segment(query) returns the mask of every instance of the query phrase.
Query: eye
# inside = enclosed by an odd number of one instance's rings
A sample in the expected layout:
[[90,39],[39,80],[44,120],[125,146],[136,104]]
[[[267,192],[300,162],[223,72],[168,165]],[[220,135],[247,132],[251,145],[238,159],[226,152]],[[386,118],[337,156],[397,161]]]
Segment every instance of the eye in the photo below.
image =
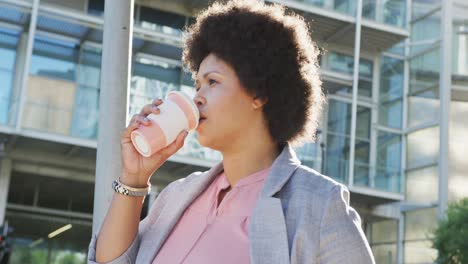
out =
[[209,79],[209,84],[211,85],[218,82],[214,81],[216,80],[211,79]]
[[196,86],[195,89],[195,90],[197,93],[200,89],[200,87]]

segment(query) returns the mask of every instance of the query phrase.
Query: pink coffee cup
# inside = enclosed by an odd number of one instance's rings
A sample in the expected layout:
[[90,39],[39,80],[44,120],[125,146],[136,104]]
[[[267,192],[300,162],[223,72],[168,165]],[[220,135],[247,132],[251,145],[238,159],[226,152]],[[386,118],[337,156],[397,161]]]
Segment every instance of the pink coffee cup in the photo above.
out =
[[198,126],[199,118],[199,111],[195,104],[187,95],[182,92],[176,91],[170,91],[166,97],[166,99],[159,107],[160,111],[159,115],[151,114],[146,117],[152,121],[149,126],[144,126],[142,125],[131,133],[131,139],[133,144],[139,153],[145,157],[149,157],[156,152],[172,143],[180,132],[184,130],[194,130]]

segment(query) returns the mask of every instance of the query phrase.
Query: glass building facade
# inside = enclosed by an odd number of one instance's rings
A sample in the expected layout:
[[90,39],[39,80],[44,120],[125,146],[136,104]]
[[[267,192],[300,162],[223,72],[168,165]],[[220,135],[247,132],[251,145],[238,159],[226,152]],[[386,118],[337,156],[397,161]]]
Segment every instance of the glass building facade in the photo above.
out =
[[[351,193],[351,202],[361,215],[364,229],[378,263],[432,263],[438,253],[431,249],[430,232],[447,203],[468,196],[467,156],[468,104],[468,4],[461,0],[442,1],[438,0],[274,0],[267,3],[282,3],[312,22],[313,37],[324,50],[320,60],[323,88],[328,101],[322,115],[316,142],[298,148],[297,153],[304,164],[348,186]],[[0,225],[7,222],[14,229],[12,235],[14,247],[9,263],[85,263],[87,247],[91,234],[94,190],[94,178],[99,116],[104,0],[0,0]],[[179,90],[194,95],[193,80],[180,61],[183,28],[194,21],[192,10],[206,7],[209,2],[180,0],[174,6],[135,0],[134,26],[128,117],[138,112],[142,106],[172,90]],[[170,182],[197,170],[205,170],[222,158],[220,153],[201,147],[195,134],[190,134],[186,144],[152,181],[155,190],[160,190]],[[52,238],[50,233],[70,224],[71,228]],[[146,201],[143,217],[157,193],[153,193]],[[452,56],[442,56],[448,46]]]

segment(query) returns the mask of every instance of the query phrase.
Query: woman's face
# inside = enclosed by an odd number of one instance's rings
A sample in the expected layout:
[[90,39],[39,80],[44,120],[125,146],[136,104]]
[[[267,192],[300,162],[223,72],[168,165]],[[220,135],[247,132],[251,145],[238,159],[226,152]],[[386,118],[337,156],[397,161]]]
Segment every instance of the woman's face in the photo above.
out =
[[254,110],[252,104],[255,100],[245,90],[241,84],[233,68],[213,54],[209,54],[200,65],[196,80],[196,94],[194,100],[197,105],[200,112],[201,120],[197,129],[199,141],[201,145],[217,150],[222,151],[231,144],[235,144],[242,140],[245,133],[254,122],[258,122],[261,117],[260,112]]

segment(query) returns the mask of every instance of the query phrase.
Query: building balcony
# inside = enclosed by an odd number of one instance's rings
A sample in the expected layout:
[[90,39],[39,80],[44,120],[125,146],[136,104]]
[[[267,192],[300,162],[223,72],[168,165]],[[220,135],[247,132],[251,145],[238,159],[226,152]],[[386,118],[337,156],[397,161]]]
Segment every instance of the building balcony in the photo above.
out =
[[[337,44],[348,47],[353,47],[354,43],[356,19],[356,0],[267,0],[266,3],[277,3],[282,4],[299,14],[305,17],[307,21],[311,22],[312,33],[313,39],[322,44]],[[390,1],[374,0],[364,1],[362,15],[361,44],[361,49],[370,52],[380,52],[385,51],[409,36],[409,32],[407,28],[406,20],[407,0],[394,0]],[[211,1],[205,0],[176,0],[171,3],[179,12],[193,15],[198,11],[208,6]],[[154,1],[142,1],[142,3],[159,8],[163,8],[168,5],[163,0],[156,0]]]
[[[294,11],[303,16],[311,23],[312,33],[312,37],[321,44],[336,44],[348,47],[354,47],[356,30],[355,0],[337,1],[319,0],[313,1],[301,0],[269,0],[268,2],[284,4]],[[402,1],[393,12],[397,13],[394,16],[384,15],[387,10],[379,1],[364,1],[369,3],[363,6],[361,37],[361,50],[368,52],[381,52],[390,48],[403,40],[409,36],[409,32],[406,28],[405,19],[406,1]]]

